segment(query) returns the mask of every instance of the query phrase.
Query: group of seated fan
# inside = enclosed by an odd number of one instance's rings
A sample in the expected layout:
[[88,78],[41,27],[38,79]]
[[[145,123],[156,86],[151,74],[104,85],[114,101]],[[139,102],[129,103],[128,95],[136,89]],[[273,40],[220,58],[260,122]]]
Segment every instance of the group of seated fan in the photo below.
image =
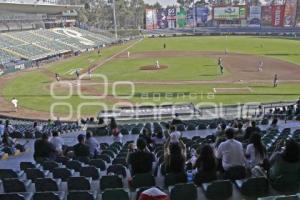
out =
[[[250,124],[245,124],[241,121],[235,121],[230,124],[221,123],[215,134],[210,135],[205,138],[197,137],[190,139],[182,137],[182,133],[176,130],[177,125],[183,122],[178,119],[174,119],[168,129],[161,133],[151,135],[150,130],[144,128],[135,143],[128,143],[128,152],[122,154],[122,163],[129,167],[132,176],[142,173],[152,173],[153,167],[155,174],[160,170],[161,174],[185,174],[187,181],[192,181],[197,185],[219,179],[242,179],[248,176],[263,176],[269,179],[274,188],[282,189],[285,188],[291,189],[291,185],[298,187],[300,178],[300,151],[298,142],[300,133],[297,129],[292,135],[289,130],[279,133],[277,124],[278,120],[274,119],[269,127],[266,131],[262,131],[257,127],[255,121]],[[62,138],[59,138],[55,131],[49,142],[47,134],[35,142],[35,151],[34,156],[37,161],[42,158],[53,159],[63,155],[84,161],[85,159],[96,158],[104,158],[103,155],[109,154],[106,145],[99,144],[90,131],[86,135],[80,134],[77,138],[79,143],[71,147],[64,147]],[[152,165],[157,162],[157,166]]]
[[7,119],[4,121],[0,119],[0,138],[1,136],[0,145],[1,149],[0,151],[4,154],[10,155],[14,155],[19,152],[24,152],[26,149],[26,144],[29,142],[21,142],[17,140],[23,138],[29,139],[42,137],[43,134],[53,132],[54,135],[60,133],[65,133],[65,132],[78,130],[78,125],[74,123],[63,123],[58,120],[54,122],[50,120],[47,122],[36,122],[17,120],[13,120],[12,119],[13,123]]

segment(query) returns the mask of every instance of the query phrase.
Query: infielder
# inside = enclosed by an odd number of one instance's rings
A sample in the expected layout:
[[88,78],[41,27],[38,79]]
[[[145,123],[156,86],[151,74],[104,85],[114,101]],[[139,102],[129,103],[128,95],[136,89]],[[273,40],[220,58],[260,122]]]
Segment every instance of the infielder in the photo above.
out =
[[223,75],[224,71],[223,73],[224,68],[222,63],[219,65],[221,74]]
[[160,67],[158,59],[156,62],[156,68],[158,68],[159,70]]
[[260,61],[258,65],[258,70],[259,72],[263,70],[263,61]]
[[77,68],[75,73],[78,80],[80,75],[79,69],[78,70]]
[[278,75],[276,74],[275,73],[273,83],[273,87],[277,87],[278,85]]

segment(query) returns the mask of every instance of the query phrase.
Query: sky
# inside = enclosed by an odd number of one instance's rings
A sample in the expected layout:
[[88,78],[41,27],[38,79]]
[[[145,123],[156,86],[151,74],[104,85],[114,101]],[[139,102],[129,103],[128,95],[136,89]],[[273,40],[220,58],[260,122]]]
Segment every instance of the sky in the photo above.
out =
[[162,5],[164,6],[168,5],[172,5],[176,4],[176,0],[144,0],[145,3],[152,4],[156,4],[154,3],[158,2]]

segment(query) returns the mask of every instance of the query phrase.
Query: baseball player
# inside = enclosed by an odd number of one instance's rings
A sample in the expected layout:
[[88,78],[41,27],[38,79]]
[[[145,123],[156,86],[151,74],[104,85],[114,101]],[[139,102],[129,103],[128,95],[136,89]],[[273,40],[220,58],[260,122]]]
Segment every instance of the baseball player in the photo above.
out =
[[76,69],[75,73],[77,78],[78,80],[80,75],[79,69]]
[[224,68],[222,63],[219,65],[221,74],[223,75],[224,71],[223,72]]
[[220,66],[222,63],[222,58],[220,56],[218,59],[218,65]]
[[18,100],[14,97],[11,101],[11,102],[13,105],[15,112],[17,112],[18,108]]
[[158,68],[159,70],[160,67],[158,59],[156,62],[156,68]]
[[58,83],[60,80],[60,75],[57,73],[56,72],[55,77]]
[[278,85],[278,75],[276,74],[275,73],[273,83],[273,87],[277,87]]
[[263,61],[260,61],[258,64],[258,70],[260,73],[263,69]]

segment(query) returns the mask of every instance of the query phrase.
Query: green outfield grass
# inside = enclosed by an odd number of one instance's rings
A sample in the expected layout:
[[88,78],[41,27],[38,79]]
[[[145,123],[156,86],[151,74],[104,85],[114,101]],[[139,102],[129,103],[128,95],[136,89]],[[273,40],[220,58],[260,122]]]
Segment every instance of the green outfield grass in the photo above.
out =
[[[195,103],[204,102],[211,102],[227,104],[232,104],[250,102],[268,102],[299,99],[300,93],[300,84],[292,83],[280,84],[278,88],[273,88],[272,83],[256,84],[213,84],[208,84],[150,85],[136,84],[132,98],[121,100],[125,102],[140,103],[153,103],[157,104],[168,103],[180,103],[191,102]],[[130,58],[112,60],[96,70],[95,73],[100,73],[107,76],[109,82],[120,81],[167,81],[190,80],[215,80],[219,75],[219,70],[214,59],[205,57],[162,57],[160,58],[134,59]],[[131,52],[162,51],[163,42],[167,44],[167,50],[204,51],[223,51],[227,48],[229,52],[236,52],[269,56],[295,63],[300,64],[300,41],[278,38],[243,37],[239,36],[222,36],[218,37],[183,37],[167,38],[145,39],[130,49]],[[20,106],[35,110],[44,111],[49,112],[52,104],[66,102],[71,104],[73,111],[77,111],[80,104],[85,103],[99,104],[103,103],[110,107],[120,100],[117,98],[113,97],[112,86],[108,85],[108,98],[95,100],[82,99],[75,91],[72,97],[66,100],[57,100],[52,97],[49,90],[52,78],[49,75],[38,71],[34,71],[25,73],[10,81],[0,90],[1,94],[8,100],[15,96],[19,99]],[[103,50],[101,58],[96,52],[85,53],[77,57],[67,59],[52,64],[47,68],[52,72],[59,73],[63,76],[73,76],[67,73],[73,69],[80,68],[84,69],[105,59],[128,47],[131,43],[111,47]],[[167,69],[156,71],[141,71],[139,67],[145,65],[150,65],[155,63],[156,59],[159,59],[161,64],[168,65]],[[215,88],[250,88],[250,90],[238,93],[213,93]],[[102,107],[98,105],[85,106],[82,113],[87,114],[96,114]],[[131,87],[122,85],[116,88],[117,94],[123,97],[131,93]],[[66,96],[68,91],[66,87],[56,91],[56,95]],[[68,109],[62,106],[58,106],[54,111],[58,113],[67,113]],[[104,92],[103,86],[92,86],[100,94]],[[232,75],[227,71],[225,71],[225,76]]]
[[[106,75],[109,81],[109,82],[122,80],[131,81],[136,81],[163,80],[213,80],[220,76],[220,70],[217,64],[217,60],[211,58],[199,57],[170,57],[166,58],[159,58],[159,63],[163,65],[167,65],[169,68],[156,71],[154,70],[140,70],[140,66],[151,65],[155,66],[156,59],[154,58],[135,59],[119,60],[112,61],[106,64],[102,67],[97,69],[94,73],[100,73]],[[224,69],[224,76],[229,73]]]

